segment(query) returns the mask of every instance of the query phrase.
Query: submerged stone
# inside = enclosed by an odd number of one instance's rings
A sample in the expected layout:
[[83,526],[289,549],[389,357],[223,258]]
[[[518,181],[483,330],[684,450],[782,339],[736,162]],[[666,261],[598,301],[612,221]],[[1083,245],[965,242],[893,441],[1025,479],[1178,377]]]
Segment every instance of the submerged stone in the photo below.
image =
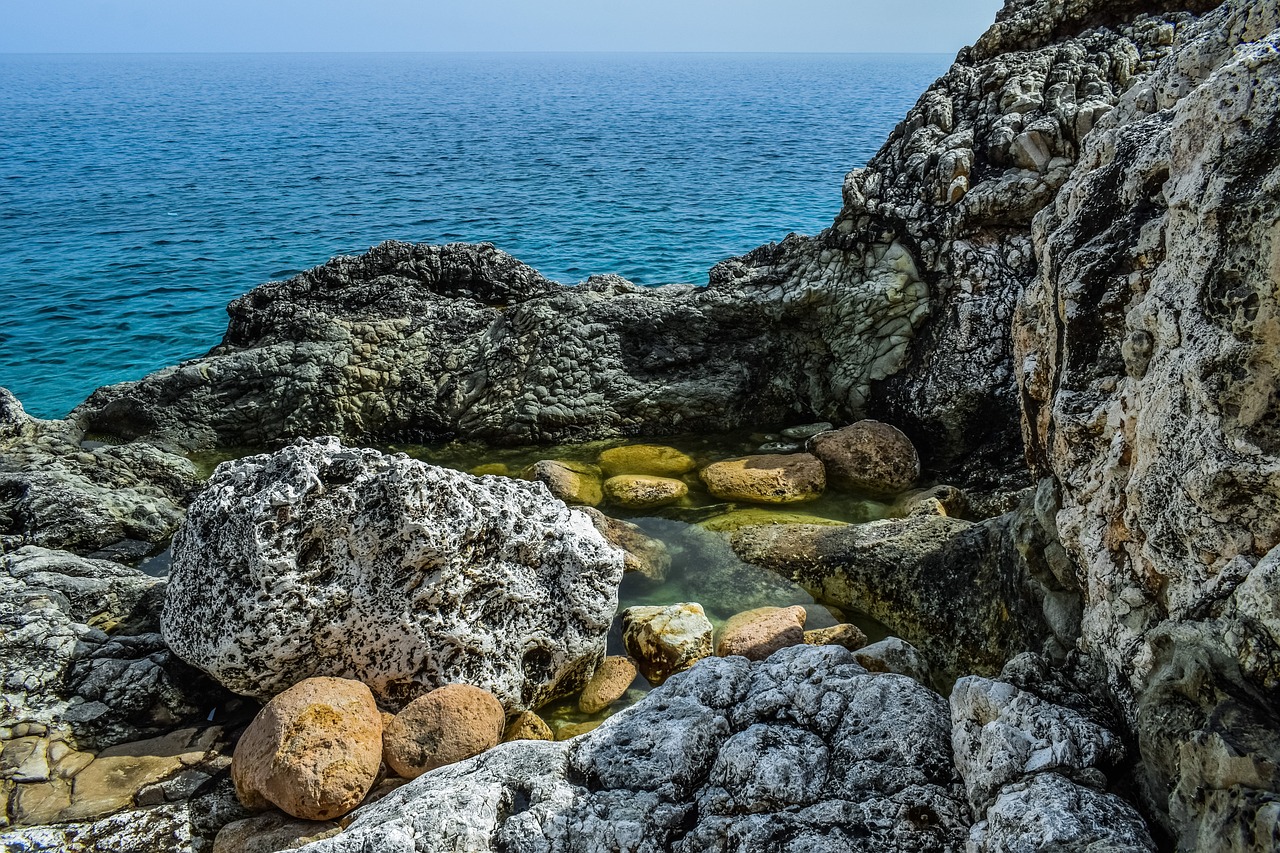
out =
[[700,476],[710,493],[715,497],[722,500],[775,504],[799,503],[815,499],[821,495],[826,485],[826,476],[822,463],[811,454],[791,454],[787,455],[758,455],[714,463],[702,469]]
[[530,470],[530,478],[546,485],[553,496],[573,505],[597,506],[603,498],[601,475],[600,469],[596,466],[578,462],[562,460],[543,460],[534,464]]
[[604,482],[604,493],[610,502],[624,508],[633,509],[645,509],[661,507],[678,501],[688,495],[688,487],[683,481],[657,476],[625,474],[611,477]]
[[598,458],[599,465],[608,476],[627,474],[639,474],[675,478],[694,470],[697,464],[693,458],[683,452],[671,447],[658,445],[639,444],[611,448],[601,452]]

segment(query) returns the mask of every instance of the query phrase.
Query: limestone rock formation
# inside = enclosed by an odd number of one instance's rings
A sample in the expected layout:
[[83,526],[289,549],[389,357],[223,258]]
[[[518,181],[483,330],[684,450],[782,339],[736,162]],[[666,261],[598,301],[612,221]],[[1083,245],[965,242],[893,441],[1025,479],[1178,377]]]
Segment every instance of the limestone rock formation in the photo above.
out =
[[579,689],[603,654],[605,638],[616,608],[623,556],[602,539],[587,516],[550,497],[541,485],[500,478],[479,478],[372,451],[343,448],[335,439],[297,442],[273,455],[251,457],[220,466],[178,532],[163,619],[164,638],[176,653],[239,693],[265,698],[309,676],[332,675],[365,681],[381,702],[397,708],[435,687],[458,680],[488,689],[510,710],[536,705]]
[[567,743],[507,743],[471,760],[422,777],[358,813],[344,833],[311,846],[310,853],[341,853],[372,849],[394,853],[437,851],[646,850],[666,852],[873,849],[881,851],[961,850],[968,827],[967,814],[949,760],[949,721],[944,699],[906,678],[866,674],[842,648],[799,646],[752,664],[742,658],[712,658],[673,678],[638,705],[616,715],[591,732]]
[[505,714],[501,703],[489,692],[468,684],[449,684],[436,689],[412,701],[389,722],[384,733],[383,756],[388,766],[403,778],[415,778],[428,771],[471,757],[497,745],[503,737]]
[[16,397],[0,387],[0,544],[12,549],[28,544],[86,554],[124,542],[132,543],[134,552],[144,554],[171,534],[181,521],[183,502],[197,484],[196,467],[188,460],[143,442],[118,445],[85,445],[85,430],[71,420],[40,420],[26,415]]
[[1061,493],[1055,526],[1084,592],[1080,647],[1094,659],[1141,746],[1149,809],[1167,816],[1167,829],[1187,848],[1210,842],[1222,850],[1259,850],[1267,833],[1280,833],[1280,779],[1273,769],[1280,758],[1280,718],[1273,693],[1280,667],[1274,574],[1280,540],[1280,425],[1275,416],[1280,372],[1280,129],[1280,5],[1232,0],[1170,34],[1173,55],[1131,86],[1093,129],[1056,199],[1034,222],[1039,271],[1018,306],[1013,340],[1029,457],[1037,473],[1053,476]]

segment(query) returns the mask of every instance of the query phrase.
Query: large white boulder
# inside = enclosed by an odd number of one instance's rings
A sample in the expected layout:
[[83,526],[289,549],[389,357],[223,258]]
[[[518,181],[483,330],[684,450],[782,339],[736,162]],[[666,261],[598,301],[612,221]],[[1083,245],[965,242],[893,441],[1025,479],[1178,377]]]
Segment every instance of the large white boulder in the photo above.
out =
[[363,680],[383,703],[396,708],[442,684],[464,682],[492,691],[508,710],[537,706],[555,696],[580,689],[603,656],[623,568],[623,554],[605,542],[588,517],[551,497],[543,485],[495,477],[476,477],[371,450],[345,448],[334,438],[298,441],[272,455],[255,456],[220,465],[174,540],[172,572],[162,619],[163,636],[176,653],[238,693],[266,699],[309,676],[333,676]]

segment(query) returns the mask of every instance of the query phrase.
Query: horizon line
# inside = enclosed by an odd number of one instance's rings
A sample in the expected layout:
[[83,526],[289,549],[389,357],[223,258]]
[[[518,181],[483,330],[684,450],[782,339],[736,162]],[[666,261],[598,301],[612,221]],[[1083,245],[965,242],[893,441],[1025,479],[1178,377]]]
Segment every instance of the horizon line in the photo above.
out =
[[649,49],[598,50],[584,49],[561,50],[528,50],[275,50],[271,51],[251,50],[221,50],[161,51],[157,50],[127,51],[16,51],[0,50],[0,56],[177,56],[202,55],[449,55],[641,55],[664,54],[699,55],[818,55],[841,56],[954,56],[955,52],[943,51],[829,51],[825,50],[803,51],[741,50],[671,50]]

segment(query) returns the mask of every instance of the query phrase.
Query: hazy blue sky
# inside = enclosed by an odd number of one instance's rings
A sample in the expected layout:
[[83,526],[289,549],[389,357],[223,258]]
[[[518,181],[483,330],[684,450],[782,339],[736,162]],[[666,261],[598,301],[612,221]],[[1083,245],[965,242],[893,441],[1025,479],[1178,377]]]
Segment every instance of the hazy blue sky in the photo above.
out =
[[5,4],[0,31],[0,52],[451,51],[568,50],[923,52],[952,52],[975,40],[993,19],[1001,0],[706,0],[473,0],[437,3],[432,0],[14,0]]

